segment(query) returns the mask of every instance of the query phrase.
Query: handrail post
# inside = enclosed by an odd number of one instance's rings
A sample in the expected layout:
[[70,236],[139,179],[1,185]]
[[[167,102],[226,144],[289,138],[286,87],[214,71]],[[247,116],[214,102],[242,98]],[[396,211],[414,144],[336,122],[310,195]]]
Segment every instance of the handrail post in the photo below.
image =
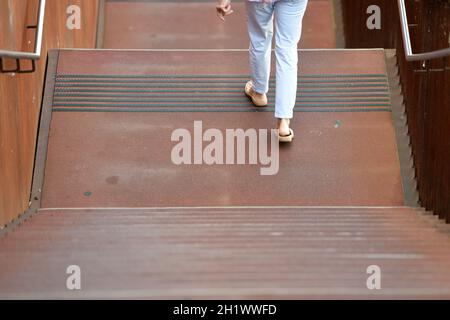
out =
[[409,26],[406,9],[405,2],[402,0],[398,0],[399,12],[401,27],[402,31],[402,35],[405,52],[405,54],[408,61],[408,57],[412,55],[411,39],[410,37]]
[[43,34],[44,24],[45,14],[46,0],[40,0],[40,4],[39,8],[38,19],[37,29],[36,31],[37,33],[34,52],[40,57],[41,50],[42,48]]

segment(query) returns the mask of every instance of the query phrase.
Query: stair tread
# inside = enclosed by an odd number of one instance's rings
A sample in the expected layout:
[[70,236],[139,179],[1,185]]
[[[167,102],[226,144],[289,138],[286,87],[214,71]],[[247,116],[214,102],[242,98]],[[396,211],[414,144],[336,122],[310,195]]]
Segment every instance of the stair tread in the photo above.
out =
[[[16,230],[0,241],[0,258],[3,275],[0,279],[0,296],[27,297],[39,291],[41,297],[68,297],[63,289],[65,268],[72,264],[79,264],[83,271],[83,292],[74,294],[79,297],[136,297],[159,298],[205,297],[230,298],[292,297],[310,298],[377,297],[450,297],[450,234],[435,227],[432,217],[424,214],[423,209],[404,207],[374,208],[339,207],[315,208],[265,208],[214,208],[43,209]],[[383,289],[376,293],[365,288],[367,276],[366,267],[377,264],[382,268]],[[331,220],[342,215],[359,214],[359,224],[336,220],[328,221],[318,215],[325,212]],[[315,221],[314,227],[310,229],[305,222]],[[377,222],[376,214],[383,214],[381,223]]]

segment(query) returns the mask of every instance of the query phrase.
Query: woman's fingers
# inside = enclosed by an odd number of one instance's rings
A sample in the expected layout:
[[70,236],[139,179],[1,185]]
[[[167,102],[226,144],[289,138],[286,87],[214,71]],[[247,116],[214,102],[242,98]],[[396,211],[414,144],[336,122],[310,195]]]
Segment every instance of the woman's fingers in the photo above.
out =
[[217,16],[223,21],[225,21],[225,19],[223,15],[221,13],[217,12]]
[[217,7],[217,16],[223,21],[225,21],[224,16],[224,14],[222,10],[220,9],[222,8]]
[[231,4],[227,4],[229,5],[226,5],[222,7],[224,12],[226,13],[232,11],[231,8]]
[[231,10],[231,5],[226,5],[228,6],[218,6],[216,7],[218,12],[219,12],[225,15],[231,13],[229,12],[233,12],[232,8]]
[[229,5],[228,8],[227,7],[225,11],[224,9],[225,15],[233,14],[232,13],[234,12],[231,7],[231,5]]
[[216,7],[218,16],[221,20],[225,21],[225,19],[224,17],[233,13],[234,11],[232,8],[230,3],[227,4],[219,5]]

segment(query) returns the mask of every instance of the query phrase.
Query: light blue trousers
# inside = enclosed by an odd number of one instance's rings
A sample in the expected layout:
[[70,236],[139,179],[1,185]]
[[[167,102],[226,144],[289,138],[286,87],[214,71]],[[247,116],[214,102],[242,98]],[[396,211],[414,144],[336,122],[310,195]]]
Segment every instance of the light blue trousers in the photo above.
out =
[[297,93],[298,53],[297,46],[301,36],[303,16],[306,10],[308,0],[280,0],[272,3],[254,2],[246,1],[247,11],[247,20],[250,43],[250,66],[252,79],[255,91],[262,94],[268,93],[269,87],[269,82],[271,66],[271,58],[273,33],[275,23],[275,45],[276,67],[276,87],[275,110],[275,117],[289,119],[293,118],[293,110],[295,105]]

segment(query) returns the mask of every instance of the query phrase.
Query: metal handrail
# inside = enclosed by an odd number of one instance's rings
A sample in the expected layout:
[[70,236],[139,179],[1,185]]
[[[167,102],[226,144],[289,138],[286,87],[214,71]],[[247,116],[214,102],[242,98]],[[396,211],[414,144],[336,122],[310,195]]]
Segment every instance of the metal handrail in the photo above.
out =
[[447,48],[429,52],[417,54],[413,53],[411,44],[411,40],[409,31],[409,27],[406,9],[405,0],[398,0],[399,11],[400,13],[400,18],[402,33],[403,40],[405,51],[406,61],[419,61],[428,60],[450,56],[450,48]]
[[[7,58],[16,59],[17,63],[18,69],[12,71],[20,71],[20,64],[19,59],[27,59],[32,60],[33,64],[33,71],[34,69],[34,61],[40,59],[42,46],[43,34],[44,21],[45,13],[46,0],[39,0],[39,7],[37,24],[34,26],[29,26],[28,28],[36,29],[34,52],[24,52],[14,51],[0,50],[0,61],[3,65],[2,60],[3,58]],[[2,65],[2,71],[5,72]],[[6,71],[6,72],[10,72],[10,71]]]

